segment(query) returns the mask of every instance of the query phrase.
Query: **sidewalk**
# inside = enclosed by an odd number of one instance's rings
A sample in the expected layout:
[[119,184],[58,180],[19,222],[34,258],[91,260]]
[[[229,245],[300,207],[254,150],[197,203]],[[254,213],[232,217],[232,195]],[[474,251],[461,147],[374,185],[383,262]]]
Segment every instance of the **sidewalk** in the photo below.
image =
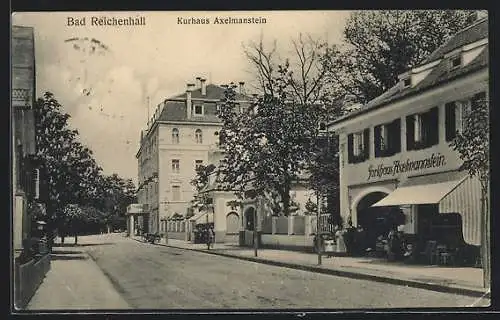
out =
[[[254,257],[254,248],[242,247],[235,245],[215,244],[213,249],[207,250],[206,244],[194,244],[181,240],[169,239],[167,245],[163,239],[160,245],[193,250],[251,261],[327,274],[389,283],[420,288],[437,291],[480,297],[490,297],[489,292],[482,287],[482,269],[466,267],[446,267],[440,266],[410,265],[394,262],[389,262],[383,259],[360,257],[323,257],[321,266],[317,265],[317,254],[284,250],[264,249],[258,249],[258,257]],[[134,240],[143,241],[135,236]]]
[[89,258],[83,247],[59,246],[54,246],[52,255],[51,268],[40,286],[28,305],[26,309],[39,311],[48,310],[61,310],[116,309],[127,309],[131,308],[115,289],[110,281],[93,260]]

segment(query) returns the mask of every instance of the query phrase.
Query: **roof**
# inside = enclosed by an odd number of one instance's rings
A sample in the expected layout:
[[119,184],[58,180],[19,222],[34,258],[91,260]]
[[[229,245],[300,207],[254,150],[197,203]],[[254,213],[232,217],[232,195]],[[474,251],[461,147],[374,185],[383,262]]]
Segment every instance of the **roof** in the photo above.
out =
[[[212,84],[206,84],[206,95],[202,96],[201,92],[201,88],[196,89],[191,91],[192,99],[220,99],[224,97],[225,89],[224,87]],[[236,92],[235,100],[249,100],[250,98],[246,96]],[[186,92],[175,96],[169,99],[186,99]]]
[[432,53],[421,65],[423,65],[437,60],[442,59],[423,80],[413,87],[404,88],[400,82],[379,96],[370,101],[362,107],[344,116],[337,119],[329,124],[340,123],[344,121],[399,100],[412,96],[439,85],[460,77],[488,66],[489,52],[487,45],[475,59],[465,66],[454,70],[449,70],[450,58],[443,58],[446,54],[456,49],[488,37],[488,20],[484,19],[464,29],[452,37],[444,44]]
[[[165,100],[162,111],[156,121],[180,121],[193,122],[208,123],[221,122],[217,115],[216,105],[212,102],[203,103],[204,107],[204,116],[192,116],[188,120],[185,99],[186,101],[186,93],[184,93]],[[196,99],[216,100],[220,100],[224,98],[225,88],[211,84],[206,85],[206,96],[201,96],[201,88],[192,91],[193,106],[197,104]],[[237,93],[235,99],[241,101],[251,101],[250,97]]]
[[451,37],[441,46],[425,59],[422,63],[423,64],[429,63],[442,57],[447,53],[464,46],[464,45],[475,42],[487,37],[488,33],[488,20],[489,19],[485,18],[463,29]]

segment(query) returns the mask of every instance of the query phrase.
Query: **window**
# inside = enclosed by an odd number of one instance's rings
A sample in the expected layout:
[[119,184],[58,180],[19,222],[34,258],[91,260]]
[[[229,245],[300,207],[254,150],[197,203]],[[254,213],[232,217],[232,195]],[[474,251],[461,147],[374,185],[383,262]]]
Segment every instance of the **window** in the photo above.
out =
[[411,86],[411,77],[407,77],[409,78],[405,78],[404,81],[404,87],[408,87]]
[[438,107],[434,107],[426,112],[407,116],[406,120],[407,128],[407,150],[419,150],[438,144],[438,136],[439,138],[438,129],[439,129],[438,122]]
[[197,169],[201,166],[203,165],[203,160],[195,160],[195,169]]
[[369,129],[365,129],[365,130],[348,135],[348,163],[354,163],[363,162],[369,158]]
[[462,63],[462,57],[459,55],[454,57],[451,60],[451,68],[454,69],[460,67]]
[[177,128],[173,128],[172,131],[172,144],[179,144],[179,130]]
[[320,122],[319,125],[319,130],[322,131],[326,131],[326,123],[324,122]]
[[475,95],[470,99],[459,101],[450,102],[445,105],[445,119],[446,141],[452,141],[456,137],[457,133],[460,133],[466,125],[465,120],[466,122],[467,115],[470,111],[472,107],[482,99],[485,99],[485,93],[483,92]]
[[172,172],[175,173],[179,173],[180,171],[180,163],[179,159],[173,159],[172,162]]
[[172,201],[180,201],[181,199],[181,197],[180,186],[172,186]]
[[194,115],[203,115],[203,106],[201,105],[195,105],[194,108]]
[[195,132],[195,139],[197,144],[202,144],[203,140],[202,139],[202,133],[201,129],[197,129]]
[[374,130],[375,153],[375,157],[382,157],[391,156],[401,151],[401,123],[400,119],[396,119],[390,123],[383,124],[375,127]]

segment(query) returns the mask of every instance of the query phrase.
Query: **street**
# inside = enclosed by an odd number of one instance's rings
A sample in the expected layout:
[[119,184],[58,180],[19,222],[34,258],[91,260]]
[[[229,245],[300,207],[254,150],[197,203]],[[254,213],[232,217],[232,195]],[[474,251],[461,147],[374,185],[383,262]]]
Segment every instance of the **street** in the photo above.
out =
[[119,292],[132,308],[141,309],[207,309],[230,308],[234,309],[271,308],[327,308],[340,309],[365,308],[462,307],[473,304],[478,298],[468,297],[382,283],[338,277],[272,266],[197,252],[142,243],[125,237],[119,234],[85,237],[83,246],[113,283]]

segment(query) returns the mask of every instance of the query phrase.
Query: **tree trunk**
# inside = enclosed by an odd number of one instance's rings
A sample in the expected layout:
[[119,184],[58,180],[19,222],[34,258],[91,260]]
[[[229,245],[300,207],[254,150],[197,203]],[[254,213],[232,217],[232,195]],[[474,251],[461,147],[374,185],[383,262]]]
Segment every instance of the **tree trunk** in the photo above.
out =
[[287,176],[286,174],[284,183],[281,190],[282,191],[280,195],[283,205],[283,212],[284,216],[289,216],[290,212],[290,190],[291,188],[290,183],[291,185],[288,175]]

